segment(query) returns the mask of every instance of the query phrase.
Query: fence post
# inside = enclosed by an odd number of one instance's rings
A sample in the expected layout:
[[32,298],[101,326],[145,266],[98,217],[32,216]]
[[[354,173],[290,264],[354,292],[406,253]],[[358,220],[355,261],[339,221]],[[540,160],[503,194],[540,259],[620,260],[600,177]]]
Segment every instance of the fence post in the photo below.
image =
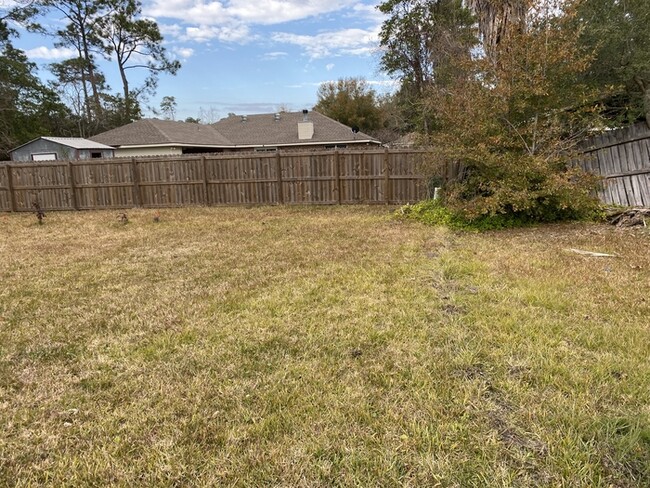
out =
[[342,203],[342,190],[340,174],[340,155],[338,150],[335,150],[334,157],[334,163],[335,177],[337,197],[337,202],[340,206]]
[[72,162],[68,162],[68,166],[70,186],[70,193],[72,206],[75,210],[79,210],[76,193],[76,186],[74,178],[74,173],[73,169]]
[[7,178],[7,182],[9,194],[10,204],[10,208],[11,212],[17,212],[16,196],[14,191],[13,182],[13,176],[12,169],[9,163],[6,164]]
[[390,177],[389,154],[389,150],[387,147],[384,152],[383,164],[384,168],[384,197],[386,205],[389,205],[392,198],[392,191]]
[[277,184],[278,200],[279,204],[284,204],[284,200],[283,181],[282,177],[281,156],[280,151],[276,151],[276,170]]
[[207,168],[207,161],[205,156],[201,156],[201,162],[203,174],[203,183],[204,203],[206,206],[210,206],[209,184],[209,180]]
[[363,175],[364,167],[368,168],[367,167],[366,159],[367,155],[366,151],[362,151],[360,155],[357,177],[358,177],[357,182],[358,193],[357,198],[357,203],[367,203],[369,199],[368,196],[368,188],[366,182],[370,182],[372,180],[364,180]]
[[136,159],[132,157],[131,160],[132,182],[133,183],[132,192],[134,205],[137,207],[141,207],[142,205],[140,187],[139,182],[140,184],[140,177]]

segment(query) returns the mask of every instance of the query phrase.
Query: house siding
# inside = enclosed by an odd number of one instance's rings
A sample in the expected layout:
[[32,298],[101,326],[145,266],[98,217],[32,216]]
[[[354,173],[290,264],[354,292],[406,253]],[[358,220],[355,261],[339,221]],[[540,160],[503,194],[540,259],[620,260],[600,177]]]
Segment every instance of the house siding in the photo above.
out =
[[[283,152],[293,152],[316,151],[335,149],[334,146],[339,149],[362,149],[366,148],[371,149],[377,149],[381,145],[372,143],[351,141],[341,142],[325,144],[320,143],[296,145],[281,145],[281,144],[270,146],[259,146],[260,149],[268,147],[272,147]],[[258,147],[235,147],[233,148],[224,148],[224,152],[254,152]]]
[[133,148],[115,148],[115,157],[136,157],[159,156],[173,156],[182,155],[182,149],[179,147],[159,147],[151,146],[153,147]]

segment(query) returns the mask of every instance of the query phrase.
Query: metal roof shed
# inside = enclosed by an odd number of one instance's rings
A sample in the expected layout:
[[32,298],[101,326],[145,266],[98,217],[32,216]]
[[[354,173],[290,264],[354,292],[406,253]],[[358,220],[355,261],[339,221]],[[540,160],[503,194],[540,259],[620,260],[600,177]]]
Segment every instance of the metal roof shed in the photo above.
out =
[[81,160],[97,158],[114,158],[114,148],[110,146],[86,139],[82,138],[64,137],[47,137],[43,136],[28,142],[10,151],[11,160],[23,162],[36,161],[61,160]]

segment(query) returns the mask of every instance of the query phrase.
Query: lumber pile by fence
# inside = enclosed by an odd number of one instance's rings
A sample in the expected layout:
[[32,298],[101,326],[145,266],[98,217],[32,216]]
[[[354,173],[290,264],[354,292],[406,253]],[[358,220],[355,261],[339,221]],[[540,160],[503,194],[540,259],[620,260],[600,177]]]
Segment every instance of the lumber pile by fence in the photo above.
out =
[[[90,160],[62,162],[0,163],[0,211],[31,211],[35,200],[46,210],[100,209],[142,207],[170,207],[192,205],[341,204],[399,204],[416,201],[427,196],[427,183],[420,171],[427,152],[419,150],[378,150],[363,151],[346,150],[313,152],[231,153],[159,158]],[[454,167],[444,168],[444,177],[454,177]]]
[[616,207],[607,209],[606,216],[608,222],[619,227],[633,227],[640,226],[647,227],[647,224],[650,220],[650,208],[622,208]]

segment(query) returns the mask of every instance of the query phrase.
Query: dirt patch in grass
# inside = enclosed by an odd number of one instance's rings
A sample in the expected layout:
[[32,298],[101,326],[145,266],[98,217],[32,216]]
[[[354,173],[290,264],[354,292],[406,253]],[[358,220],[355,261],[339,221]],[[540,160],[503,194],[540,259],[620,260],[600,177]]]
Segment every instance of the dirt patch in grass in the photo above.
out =
[[[32,215],[8,215],[0,221],[0,403],[0,485],[377,486],[640,486],[650,484],[650,369],[649,234],[584,224],[558,225],[478,235],[464,234],[393,220],[385,208],[335,207],[331,208],[198,208],[159,211],[128,210],[128,224],[117,222],[117,212],[51,213],[40,227]],[[615,254],[619,258],[592,258],[572,253],[568,247]]]

